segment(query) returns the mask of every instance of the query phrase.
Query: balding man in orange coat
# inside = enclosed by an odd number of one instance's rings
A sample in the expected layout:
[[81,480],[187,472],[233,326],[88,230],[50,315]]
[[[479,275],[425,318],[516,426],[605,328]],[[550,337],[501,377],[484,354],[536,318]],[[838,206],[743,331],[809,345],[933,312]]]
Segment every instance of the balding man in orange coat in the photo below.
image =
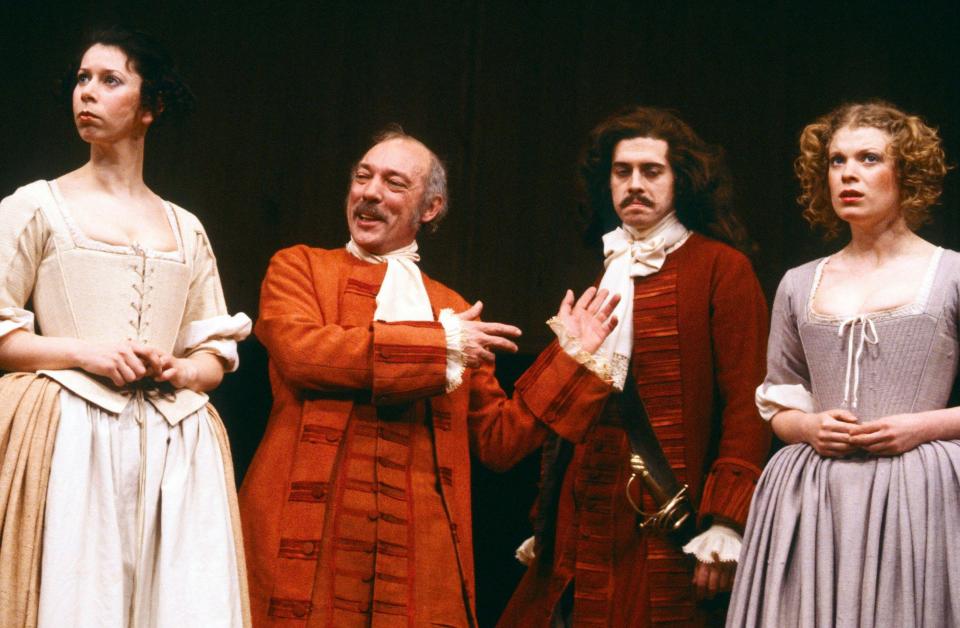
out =
[[[351,239],[346,248],[328,251],[300,245],[275,254],[263,283],[256,333],[268,350],[274,403],[266,433],[240,490],[254,626],[475,626],[470,494],[470,453],[493,469],[506,469],[535,449],[551,434],[579,443],[609,393],[610,385],[553,345],[545,351],[517,383],[513,398],[508,400],[493,377],[493,350],[515,351],[516,327],[479,321],[481,303],[469,306],[457,293],[419,273],[415,237],[421,225],[433,226],[446,210],[445,172],[434,154],[416,139],[394,131],[381,137],[354,168],[346,210]],[[576,303],[569,291],[557,316],[578,333],[587,353],[596,348],[617,323],[611,313],[618,299],[590,289]]]

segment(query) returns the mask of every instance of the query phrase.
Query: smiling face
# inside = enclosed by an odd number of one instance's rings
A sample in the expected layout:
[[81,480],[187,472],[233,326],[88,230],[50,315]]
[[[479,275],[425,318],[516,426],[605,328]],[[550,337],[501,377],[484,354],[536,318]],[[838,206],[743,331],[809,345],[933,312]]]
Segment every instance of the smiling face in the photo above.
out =
[[832,205],[838,217],[851,224],[865,225],[894,220],[900,216],[900,201],[896,165],[888,149],[891,139],[888,133],[875,127],[851,127],[847,126],[836,131],[829,145],[829,163],[828,180]]
[[442,198],[423,200],[426,177],[431,163],[431,154],[422,144],[410,138],[392,138],[376,144],[363,157],[354,169],[346,204],[346,214],[349,231],[354,241],[368,252],[380,255],[396,250],[413,242],[421,224],[433,220],[442,205]]
[[142,78],[133,68],[124,52],[117,47],[95,44],[86,51],[81,61],[72,97],[74,119],[81,138],[90,143],[108,143],[127,138],[142,138],[153,119],[153,113],[142,108],[141,97]]
[[674,209],[674,174],[667,157],[668,145],[666,141],[647,137],[637,137],[619,141],[614,149],[610,177],[610,187],[613,206],[620,219],[630,227],[642,230],[653,226]]

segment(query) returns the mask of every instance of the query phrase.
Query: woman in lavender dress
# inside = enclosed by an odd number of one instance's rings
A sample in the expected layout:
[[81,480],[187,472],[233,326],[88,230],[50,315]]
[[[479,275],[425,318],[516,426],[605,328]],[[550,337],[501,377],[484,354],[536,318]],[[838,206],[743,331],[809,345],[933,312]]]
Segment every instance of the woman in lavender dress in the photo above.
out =
[[832,236],[849,226],[850,242],[837,253],[790,270],[782,280],[775,299],[768,354],[768,375],[756,394],[761,412],[787,446],[776,454],[765,469],[753,501],[727,624],[732,627],[859,626],[960,626],[960,548],[960,422],[960,408],[949,406],[957,371],[960,300],[960,254],[934,246],[914,233],[939,197],[946,166],[937,130],[883,102],[845,105],[803,129],[796,169],[803,188],[804,217]]

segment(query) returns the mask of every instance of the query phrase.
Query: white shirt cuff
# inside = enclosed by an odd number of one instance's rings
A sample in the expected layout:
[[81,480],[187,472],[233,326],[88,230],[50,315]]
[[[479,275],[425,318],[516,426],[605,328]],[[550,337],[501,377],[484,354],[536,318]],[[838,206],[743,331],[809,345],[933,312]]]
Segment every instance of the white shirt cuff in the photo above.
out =
[[535,537],[531,536],[524,541],[515,551],[515,557],[517,561],[526,566],[529,566],[533,561],[535,557]]
[[768,421],[776,414],[783,410],[795,409],[807,413],[812,413],[814,409],[814,399],[812,395],[802,384],[778,384],[774,385],[762,384],[756,389],[755,402],[762,418]]
[[738,562],[742,543],[742,536],[730,527],[722,524],[713,524],[710,528],[694,538],[683,547],[684,552],[695,556],[699,562],[710,564],[716,562]]
[[207,351],[215,354],[226,362],[225,372],[233,372],[239,367],[239,359],[237,351],[237,342],[246,338],[251,332],[252,322],[246,314],[239,313],[232,316],[224,314],[205,319],[190,322],[181,331],[175,345],[173,354],[179,357],[188,356],[198,351]]
[[463,329],[461,319],[455,314],[451,308],[443,308],[439,314],[439,322],[443,325],[446,339],[446,382],[445,391],[449,394],[462,384],[466,361],[462,350],[463,344]]
[[16,307],[5,307],[0,309],[0,337],[4,336],[17,329],[23,329],[30,333],[34,333],[34,314],[28,310]]

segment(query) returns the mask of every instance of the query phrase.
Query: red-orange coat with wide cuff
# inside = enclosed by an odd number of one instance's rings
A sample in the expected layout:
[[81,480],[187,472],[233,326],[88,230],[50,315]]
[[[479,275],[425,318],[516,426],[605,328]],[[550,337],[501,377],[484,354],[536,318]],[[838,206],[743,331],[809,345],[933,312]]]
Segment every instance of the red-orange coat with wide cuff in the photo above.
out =
[[[702,530],[718,520],[743,530],[753,491],[770,446],[770,427],[757,415],[753,392],[763,378],[768,315],[765,299],[747,258],[732,248],[694,233],[682,247],[670,254],[660,272],[635,280],[632,371],[652,425],[670,464],[681,483],[688,484]],[[573,625],[579,627],[703,626],[711,617],[696,601],[691,583],[695,562],[672,543],[638,531],[636,514],[625,497],[631,448],[612,403],[575,449],[563,478],[555,530],[555,545],[552,564],[532,562],[502,617],[498,626],[547,627],[566,587],[573,582]],[[657,510],[648,495],[635,490],[633,500],[642,499],[645,511]]]
[[[606,399],[610,387],[554,346],[545,351],[517,383],[512,400],[505,397],[489,365],[465,371],[463,385],[445,395],[446,341],[439,322],[374,322],[375,300],[387,267],[358,260],[342,249],[326,250],[297,246],[275,254],[262,286],[260,312],[255,332],[269,352],[273,406],[267,430],[241,487],[240,501],[255,626],[427,625],[436,617],[455,625],[475,625],[470,488],[470,453],[493,469],[506,469],[537,448],[551,431],[570,441],[579,442]],[[424,275],[424,282],[435,317],[441,308],[466,309],[469,305],[457,294]]]

